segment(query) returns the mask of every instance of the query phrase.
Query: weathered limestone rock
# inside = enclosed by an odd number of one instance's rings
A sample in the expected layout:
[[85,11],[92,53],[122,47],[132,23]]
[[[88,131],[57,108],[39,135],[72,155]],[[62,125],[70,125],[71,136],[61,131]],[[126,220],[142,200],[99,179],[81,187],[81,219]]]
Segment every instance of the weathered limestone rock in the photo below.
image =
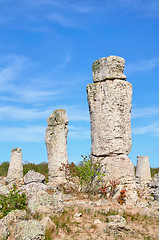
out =
[[153,180],[153,181],[148,184],[150,188],[150,193],[152,193],[155,200],[159,201],[159,173],[157,174],[155,174]]
[[93,79],[94,83],[87,85],[87,95],[89,107],[91,123],[91,150],[94,161],[99,160],[101,165],[101,172],[105,174],[102,181],[114,180],[116,179],[120,181],[120,187],[126,186],[126,189],[130,197],[127,202],[131,203],[131,200],[136,201],[137,197],[134,170],[133,164],[127,156],[131,150],[131,114],[132,86],[129,82],[125,81],[126,77],[123,73],[124,69],[125,60],[122,58],[114,56],[108,56],[110,57],[100,59],[94,62],[92,68]]
[[118,179],[120,182],[120,184],[126,184],[131,183],[135,180],[134,175],[134,167],[132,163],[129,158],[125,155],[121,155],[117,156],[113,156],[115,157],[109,156],[111,157],[107,157],[101,158],[103,157],[98,158],[101,162],[101,172],[105,174],[104,178],[102,179],[106,182],[111,179]]
[[45,181],[45,176],[41,174],[40,173],[33,170],[29,170],[31,171],[28,171],[24,177],[24,184],[28,184],[33,182],[44,183]]
[[22,156],[22,152],[21,148],[14,148],[16,149],[12,149],[11,154],[10,164],[9,167],[7,177],[7,179],[13,179],[19,181],[21,181],[23,178],[23,167]]
[[57,192],[52,195],[51,195],[44,191],[39,191],[33,196],[29,199],[28,204],[28,209],[32,214],[36,214],[36,213],[47,216],[52,216],[53,214],[59,212],[57,213],[63,212],[64,208],[63,200],[63,196],[61,192]]
[[7,240],[8,236],[9,236],[9,232],[7,227],[3,221],[1,219],[0,222],[0,240]]
[[49,118],[47,119],[48,125],[46,132],[45,140],[47,148],[48,159],[49,177],[49,181],[50,183],[59,184],[65,182],[65,177],[64,172],[59,170],[59,169],[62,165],[61,166],[62,163],[67,164],[68,162],[67,149],[67,145],[68,123],[68,119],[65,110],[60,109],[53,112]]
[[145,183],[145,184],[150,182],[151,180],[151,174],[149,161],[149,157],[147,156],[137,156],[137,163],[136,174],[136,178],[138,183]]
[[91,148],[93,155],[98,156],[107,156],[111,154],[129,154],[131,150],[131,109],[132,89],[132,85],[128,82],[120,80],[114,80],[112,81],[108,81],[90,84],[87,85],[87,94],[90,113],[91,125],[91,139],[92,143]]
[[126,77],[123,73],[124,69],[125,61],[123,58],[115,56],[110,56],[106,58],[106,57],[101,58],[95,61],[92,66],[93,80],[95,82],[99,82],[104,81],[108,79],[112,79],[110,80],[116,79],[120,79],[125,80],[126,78]]
[[36,220],[27,220],[29,221],[24,220],[20,222],[19,222],[16,227],[15,230],[15,240],[44,240],[45,238],[45,230],[43,226]]

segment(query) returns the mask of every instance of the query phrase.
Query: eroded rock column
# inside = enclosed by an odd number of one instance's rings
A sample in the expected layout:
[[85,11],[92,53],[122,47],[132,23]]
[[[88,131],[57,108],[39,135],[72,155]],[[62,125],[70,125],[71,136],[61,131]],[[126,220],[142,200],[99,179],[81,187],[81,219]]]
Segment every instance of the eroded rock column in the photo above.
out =
[[92,143],[91,148],[92,154],[95,160],[97,159],[101,160],[101,164],[102,170],[105,174],[104,180],[113,179],[119,179],[121,184],[125,184],[134,183],[135,176],[134,175],[134,167],[131,161],[127,156],[131,150],[131,115],[132,85],[126,80],[126,76],[123,74],[125,61],[123,58],[114,56],[108,56],[100,59],[94,62],[92,66],[93,79],[94,83],[88,84],[87,87],[87,95],[89,107],[91,124],[91,141]]
[[60,167],[62,166],[62,163],[67,164],[68,162],[67,149],[67,145],[68,123],[68,119],[66,113],[66,111],[62,109],[53,112],[49,118],[47,119],[48,125],[46,129],[45,141],[46,143],[48,158],[49,179],[49,182],[55,184],[59,184],[65,182],[65,176],[63,171],[60,171]]
[[14,148],[16,149],[12,149],[11,154],[10,163],[7,176],[7,179],[11,179],[15,180],[20,181],[23,179],[23,167],[22,152],[21,148]]
[[146,184],[150,182],[151,180],[151,174],[149,161],[149,157],[147,156],[137,156],[137,161],[136,176],[137,183]]

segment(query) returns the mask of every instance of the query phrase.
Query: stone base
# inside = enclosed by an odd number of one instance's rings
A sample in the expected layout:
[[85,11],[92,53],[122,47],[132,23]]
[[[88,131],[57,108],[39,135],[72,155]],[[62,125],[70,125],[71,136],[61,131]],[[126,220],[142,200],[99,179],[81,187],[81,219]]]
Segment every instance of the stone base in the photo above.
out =
[[118,197],[121,189],[126,188],[127,192],[127,205],[130,205],[135,204],[138,198],[136,190],[135,174],[134,167],[130,159],[125,155],[117,155],[119,156],[99,157],[94,157],[92,158],[96,161],[97,160],[101,161],[101,173],[103,173],[106,175],[102,177],[102,182],[107,184],[109,181],[110,180],[118,180],[119,182],[119,189],[117,194],[116,197]]

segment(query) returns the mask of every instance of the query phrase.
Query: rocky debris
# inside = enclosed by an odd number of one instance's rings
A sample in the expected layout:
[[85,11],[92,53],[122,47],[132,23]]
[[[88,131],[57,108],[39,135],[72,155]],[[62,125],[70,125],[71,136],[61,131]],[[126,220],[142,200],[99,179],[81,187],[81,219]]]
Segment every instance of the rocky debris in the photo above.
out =
[[27,216],[27,214],[25,210],[14,210],[10,212],[2,219],[2,220],[5,225],[6,223],[6,225],[9,229],[12,225],[14,227],[16,223],[17,223],[22,220],[26,220]]
[[31,171],[28,171],[24,177],[24,184],[28,184],[33,182],[40,183],[45,183],[45,176],[41,174],[40,173],[33,170],[29,170]]
[[66,111],[62,109],[53,112],[49,118],[47,119],[48,125],[46,129],[45,141],[46,143],[48,158],[49,179],[49,183],[51,183],[55,185],[57,184],[64,183],[65,181],[65,175],[63,171],[60,171],[60,167],[62,167],[62,163],[67,165],[68,161],[67,150],[67,145],[68,123],[68,119],[66,113]]
[[40,222],[41,225],[46,229],[54,229],[52,228],[56,229],[56,224],[55,226],[54,221],[53,223],[49,217],[43,217],[41,221]]
[[9,235],[9,231],[5,223],[1,220],[0,221],[0,240],[7,240],[7,239]]
[[30,198],[30,197],[35,195],[40,191],[46,191],[50,188],[48,186],[42,183],[37,182],[34,182],[27,184],[20,187],[19,189],[20,191],[25,193],[28,198]]
[[8,188],[6,187],[8,186],[2,185],[0,187],[0,195],[4,195],[7,196],[9,192]]
[[23,177],[23,167],[22,152],[21,148],[14,148],[16,149],[12,149],[11,154],[10,163],[7,176],[8,181],[9,179],[13,180],[11,179],[18,181],[22,181]]
[[151,181],[148,185],[150,188],[150,193],[153,194],[154,199],[158,201],[159,201],[159,173],[157,174],[155,174],[153,179],[152,182]]
[[125,60],[123,58],[115,56],[110,56],[108,57],[104,57],[97,60],[93,63],[92,68],[93,79],[94,83],[97,82],[99,82],[107,80],[121,79],[124,80],[126,79],[126,77],[123,73],[125,64]]
[[51,216],[57,213],[63,212],[64,208],[63,200],[63,196],[62,193],[58,192],[57,192],[52,195],[51,195],[44,191],[39,191],[29,199],[28,204],[28,209],[31,214],[38,214],[47,216]]
[[136,179],[137,183],[147,184],[148,183],[151,181],[151,174],[149,161],[149,157],[147,156],[137,156],[137,162],[136,175]]
[[15,232],[15,240],[45,240],[45,231],[43,226],[36,220],[31,220],[25,221],[25,220],[20,222],[16,225]]

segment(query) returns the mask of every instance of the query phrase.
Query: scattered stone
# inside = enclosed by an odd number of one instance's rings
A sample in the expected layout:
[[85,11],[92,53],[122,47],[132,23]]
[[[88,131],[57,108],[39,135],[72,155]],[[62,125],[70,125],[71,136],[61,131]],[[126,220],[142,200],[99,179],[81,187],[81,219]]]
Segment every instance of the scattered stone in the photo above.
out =
[[27,221],[22,221],[17,224],[15,230],[15,240],[45,240],[45,231],[43,226],[36,220],[29,220]]
[[45,139],[47,150],[48,158],[49,178],[49,183],[57,184],[64,183],[65,181],[65,173],[62,171],[60,171],[60,167],[62,167],[62,163],[67,164],[68,162],[67,149],[67,145],[68,123],[68,119],[65,110],[60,109],[53,112],[49,118],[47,119],[48,125],[46,129],[46,134]]
[[78,218],[82,217],[82,213],[75,213],[74,218]]
[[45,183],[45,176],[41,174],[40,173],[33,170],[29,170],[31,171],[28,171],[24,177],[24,184],[28,184],[33,182],[40,183]]
[[10,164],[9,167],[7,177],[7,179],[11,179],[19,181],[22,181],[23,179],[23,165],[22,156],[22,152],[21,148],[14,148],[16,149],[12,149],[11,154]]
[[152,193],[155,200],[159,201],[159,173],[157,174],[155,174],[153,179],[152,182],[151,181],[148,185],[150,188],[150,193]]
[[7,240],[7,239],[9,235],[9,231],[5,223],[1,220],[0,221],[0,240]]
[[28,210],[33,214],[37,214],[48,216],[52,216],[53,214],[63,212],[64,208],[63,200],[63,196],[62,193],[56,193],[53,195],[51,195],[44,191],[38,191],[37,194],[31,197],[28,202]]
[[1,186],[0,187],[0,195],[3,195],[7,196],[9,192],[8,188],[6,187],[8,186],[3,185]]
[[146,184],[150,182],[151,180],[151,174],[149,161],[149,157],[147,156],[137,156],[137,161],[136,176],[136,180],[138,183],[142,183]]
[[15,225],[17,223],[22,220],[26,220],[27,216],[27,214],[25,210],[14,210],[10,212],[3,218],[2,222],[3,221],[5,223],[8,228],[10,228],[10,227]]
[[42,218],[42,220],[40,222],[41,225],[46,229],[52,229],[52,228],[56,229],[56,226],[54,222],[48,217],[46,217]]
[[25,193],[28,198],[30,198],[30,197],[35,195],[40,191],[45,191],[49,189],[50,188],[46,185],[42,183],[36,182],[31,182],[33,183],[29,183],[20,187],[19,189],[20,191]]
[[93,63],[92,67],[93,81],[95,82],[99,82],[107,80],[121,79],[124,80],[126,79],[126,77],[123,73],[124,69],[125,61],[123,58],[115,56],[109,56],[108,58],[104,57],[97,60]]

